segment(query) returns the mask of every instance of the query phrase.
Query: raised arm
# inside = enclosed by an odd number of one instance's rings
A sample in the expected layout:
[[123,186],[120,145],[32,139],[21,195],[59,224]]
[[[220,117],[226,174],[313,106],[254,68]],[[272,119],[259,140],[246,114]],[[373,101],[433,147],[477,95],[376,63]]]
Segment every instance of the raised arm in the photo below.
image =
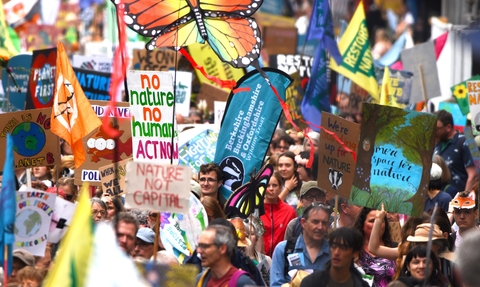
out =
[[390,247],[382,246],[380,243],[380,239],[382,236],[381,232],[382,228],[382,224],[383,224],[386,213],[384,209],[384,205],[382,202],[382,210],[376,212],[376,216],[372,230],[369,242],[368,247],[369,252],[379,257],[385,258],[391,260],[396,260],[398,256],[398,249]]

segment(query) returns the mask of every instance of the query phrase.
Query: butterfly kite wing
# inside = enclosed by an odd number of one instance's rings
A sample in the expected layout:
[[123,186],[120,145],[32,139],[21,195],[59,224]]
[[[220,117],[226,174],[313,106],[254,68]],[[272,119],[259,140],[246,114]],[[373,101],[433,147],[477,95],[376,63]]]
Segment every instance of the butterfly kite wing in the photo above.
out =
[[234,191],[225,204],[225,213],[230,217],[231,215],[238,216],[242,218],[246,218],[252,213],[254,209],[255,199],[255,193],[250,189],[254,188],[252,182],[248,182],[240,187],[235,191]]
[[223,12],[230,13],[236,15],[240,17],[250,16],[258,10],[262,4],[263,0],[202,0],[198,1],[190,1],[191,4],[196,4],[204,11],[219,12]]
[[273,165],[267,164],[260,171],[257,175],[256,178],[258,182],[257,187],[256,202],[258,202],[259,214],[261,215],[265,214],[264,205],[262,204],[264,200],[265,194],[268,184],[268,182],[272,175],[274,171]]

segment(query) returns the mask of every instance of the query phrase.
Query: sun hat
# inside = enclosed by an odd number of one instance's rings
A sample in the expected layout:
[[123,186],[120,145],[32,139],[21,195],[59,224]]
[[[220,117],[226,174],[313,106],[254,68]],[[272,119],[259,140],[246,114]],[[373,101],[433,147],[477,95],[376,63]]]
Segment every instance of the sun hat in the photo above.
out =
[[[417,226],[414,236],[411,236],[411,235],[407,237],[407,241],[412,242],[428,242],[430,230],[430,223],[424,223]],[[437,241],[441,241],[443,242],[445,246],[449,246],[447,239],[443,236],[443,234],[438,225],[434,224],[434,227],[432,236],[432,240]]]

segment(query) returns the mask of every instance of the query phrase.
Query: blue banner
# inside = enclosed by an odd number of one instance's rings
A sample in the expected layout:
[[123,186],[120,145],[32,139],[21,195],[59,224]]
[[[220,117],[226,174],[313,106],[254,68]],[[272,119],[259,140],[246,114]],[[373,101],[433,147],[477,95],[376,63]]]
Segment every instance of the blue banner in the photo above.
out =
[[[278,99],[266,81],[258,71],[252,71],[241,78],[237,84],[237,93],[231,93],[228,100],[218,137],[214,162],[218,163],[223,171],[223,185],[220,189],[220,194],[227,200],[233,191],[250,180],[250,174],[254,169],[258,171],[261,167],[270,142],[283,109]],[[293,80],[285,73],[277,69],[263,68],[264,71],[270,80],[271,84],[276,88],[282,100],[285,101],[286,89]],[[244,91],[245,87],[249,91]]]
[[[5,96],[7,99],[9,107],[8,107],[8,112],[18,111],[21,110],[25,110],[25,104],[28,85],[29,84],[30,70],[32,63],[32,55],[21,54],[13,57],[8,61],[8,66],[12,68],[11,76],[4,70],[2,74],[2,85],[4,90]],[[7,110],[4,110],[5,113]]]

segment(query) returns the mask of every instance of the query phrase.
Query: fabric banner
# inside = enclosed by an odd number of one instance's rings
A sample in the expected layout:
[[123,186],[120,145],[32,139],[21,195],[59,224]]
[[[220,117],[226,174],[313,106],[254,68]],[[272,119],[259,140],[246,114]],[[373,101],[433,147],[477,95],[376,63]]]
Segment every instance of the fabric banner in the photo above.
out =
[[45,253],[45,250],[50,230],[52,214],[53,215],[56,196],[55,194],[46,193],[41,191],[26,187],[27,188],[22,187],[21,191],[17,193],[17,208],[15,224],[15,249],[23,249],[29,251],[32,255],[44,257]]
[[[58,137],[52,133],[50,124],[51,120],[51,108],[32,110],[0,114],[0,150],[6,150],[6,137],[7,133],[11,133],[14,146],[14,161],[15,169],[58,164],[60,161],[58,146]],[[5,159],[4,154],[0,152],[0,163],[2,166]]]
[[178,135],[174,113],[173,76],[167,72],[145,71],[139,71],[129,70],[127,77],[127,82],[130,98],[130,107],[132,118],[133,160],[137,162],[166,163],[178,163]]
[[335,71],[345,76],[350,79],[368,92],[372,97],[378,101],[379,97],[377,81],[375,77],[373,62],[371,55],[369,37],[365,17],[363,2],[360,2],[356,11],[338,45],[341,55],[342,53],[343,60],[340,64],[330,60],[330,68]]
[[80,85],[84,92],[88,100],[93,100],[110,101],[110,94],[109,94],[111,79],[111,73],[100,72],[92,70],[87,69],[73,68],[74,71]]
[[364,103],[362,110],[362,119],[357,161],[356,172],[350,196],[351,203],[379,210],[384,202],[386,211],[418,216],[422,214],[428,188],[435,138],[436,115],[386,106]]
[[[404,71],[388,69],[389,71],[390,82],[388,88],[389,96],[395,98],[391,101],[395,101],[399,106],[409,104],[411,94],[413,79],[414,74],[408,71]],[[376,69],[376,76],[378,80],[379,90],[383,84],[383,79],[386,67],[385,69]]]
[[7,98],[7,102],[8,108],[3,112],[10,111],[8,112],[23,110],[25,109],[25,105],[26,97],[29,81],[30,72],[30,68],[32,63],[32,55],[21,54],[13,57],[8,61],[8,66],[13,68],[10,74],[6,72],[2,72],[2,84],[4,92]]
[[55,88],[56,62],[57,52],[57,48],[50,48],[52,49],[38,50],[33,51],[29,82],[26,97],[26,109],[35,109],[52,107]]
[[[237,84],[237,89],[247,89],[230,94],[218,138],[214,162],[218,163],[223,171],[223,184],[219,192],[226,200],[231,195],[232,191],[249,181],[251,172],[256,168],[257,172],[261,167],[271,139],[282,111],[279,100],[265,80],[258,71],[253,71],[244,76]],[[285,100],[285,91],[292,81],[288,75],[278,69],[264,68],[265,72],[270,80],[271,84],[276,88],[283,101]]]

